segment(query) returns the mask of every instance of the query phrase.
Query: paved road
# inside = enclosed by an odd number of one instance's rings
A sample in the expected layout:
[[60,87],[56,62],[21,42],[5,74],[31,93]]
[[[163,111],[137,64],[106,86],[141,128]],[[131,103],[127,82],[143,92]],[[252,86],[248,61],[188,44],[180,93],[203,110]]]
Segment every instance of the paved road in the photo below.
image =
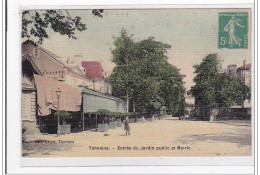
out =
[[23,155],[33,157],[102,157],[149,156],[247,156],[251,155],[251,126],[250,121],[228,122],[216,122],[198,121],[176,120],[170,117],[165,120],[156,120],[155,122],[133,123],[130,124],[131,130],[131,136],[126,136],[123,130],[123,126],[115,129],[111,129],[106,133],[101,132],[87,131],[65,135],[58,138],[54,135],[41,136],[41,139],[46,141],[41,143],[29,143],[24,145]]

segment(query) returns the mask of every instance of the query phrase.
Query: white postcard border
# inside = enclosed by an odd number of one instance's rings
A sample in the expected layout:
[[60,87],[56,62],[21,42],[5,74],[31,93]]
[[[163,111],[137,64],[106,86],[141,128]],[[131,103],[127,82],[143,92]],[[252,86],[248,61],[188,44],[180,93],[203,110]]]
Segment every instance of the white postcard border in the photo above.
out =
[[[228,165],[244,166],[240,168],[236,167],[232,169],[238,172],[244,172],[248,173],[254,171],[252,168],[254,161],[253,156],[247,157],[183,157],[167,158],[163,157],[135,158],[21,158],[21,122],[20,115],[21,107],[20,100],[21,98],[20,89],[21,79],[20,81],[21,64],[19,60],[20,42],[20,33],[18,21],[19,21],[20,17],[18,13],[21,8],[28,7],[37,7],[32,5],[37,3],[31,0],[23,1],[14,0],[12,1],[8,1],[8,15],[7,52],[7,77],[8,81],[7,88],[7,95],[8,99],[7,104],[7,161],[7,166],[10,173],[28,173],[30,168],[31,172],[36,172],[36,168],[22,167],[20,166],[50,166],[54,167],[67,166],[79,166],[81,170],[77,170],[74,168],[66,168],[66,170],[59,171],[57,167],[54,172],[66,173],[83,173],[82,168],[86,172],[85,166],[96,166],[135,165],[139,166],[146,165],[160,166],[165,165],[164,168],[169,170],[173,167],[167,167],[170,165],[208,165],[208,172],[212,172],[214,170],[221,173],[221,169],[217,167],[215,168],[209,169],[212,165],[225,166],[226,171]],[[252,1],[226,1],[213,1],[210,3],[218,3],[218,5],[206,5],[207,8],[235,8],[244,7],[253,9]],[[163,5],[161,1],[149,1],[151,5],[138,5],[141,1],[133,1],[132,8],[150,8],[154,6],[157,8],[178,8],[177,7],[182,8],[188,4],[184,5],[182,1],[176,1],[175,4],[181,4],[183,5]],[[81,5],[95,5],[88,8],[101,7],[106,9],[104,5],[109,5],[118,3],[118,1],[103,1],[97,2],[91,1],[87,4],[86,2],[74,0],[73,4]],[[63,4],[62,8],[79,8],[79,6],[69,6],[73,3],[67,0],[57,3],[55,0],[55,5],[59,5]],[[47,6],[47,4],[54,4],[54,1],[39,1],[36,6],[50,8],[55,6]],[[114,8],[131,8],[131,6],[123,5],[115,5]],[[201,5],[194,5],[194,8],[204,8],[205,6]],[[42,168],[41,168],[41,173],[47,173],[50,171]],[[185,167],[179,167],[182,171],[179,172],[187,172]],[[209,3],[209,1],[195,1],[198,3]],[[252,62],[254,66],[254,55],[252,54]],[[252,36],[251,44],[254,46],[254,41]],[[254,125],[252,125],[252,132],[255,130]],[[178,173],[178,167],[173,169]],[[228,5],[226,4],[236,3],[236,5]],[[165,1],[165,4],[170,3],[170,1]],[[252,144],[252,150],[254,150],[254,144]],[[254,52],[254,47],[252,47],[252,53]],[[86,6],[81,6],[81,8],[86,8]],[[121,167],[122,171],[126,167]],[[194,172],[191,167],[190,172]],[[188,7],[192,8],[193,4]],[[254,134],[252,136],[254,139]],[[194,4],[197,4],[193,1]]]

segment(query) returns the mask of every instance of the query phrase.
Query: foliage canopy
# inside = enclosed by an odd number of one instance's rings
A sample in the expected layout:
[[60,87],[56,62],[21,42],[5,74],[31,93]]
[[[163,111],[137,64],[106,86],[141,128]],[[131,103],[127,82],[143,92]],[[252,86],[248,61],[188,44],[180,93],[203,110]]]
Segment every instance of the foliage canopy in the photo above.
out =
[[174,113],[174,110],[183,110],[182,104],[184,101],[184,90],[182,79],[183,76],[180,74],[178,69],[167,62],[167,52],[171,47],[170,45],[157,41],[152,36],[139,42],[134,42],[131,35],[130,37],[126,30],[122,30],[119,37],[115,38],[114,44],[115,48],[111,51],[113,56],[112,60],[116,65],[109,79],[112,84],[113,90],[113,94],[118,97],[133,101],[136,105],[138,111],[146,110],[151,112],[157,110],[162,106],[165,106]]
[[[83,31],[87,29],[85,24],[82,23],[81,19],[82,18],[78,16],[74,17],[71,16],[68,10],[24,10],[22,13],[22,34],[21,32],[22,38],[27,38],[26,42],[29,42],[35,44],[42,44],[42,43],[44,39],[49,37],[47,28],[48,29],[49,28],[56,32],[60,33],[62,35],[67,35],[69,38],[76,39],[75,32],[78,31]],[[96,10],[96,9],[92,11],[92,14],[99,17],[102,17],[103,10]]]
[[197,84],[191,88],[192,95],[195,97],[195,105],[203,107],[230,107],[234,105],[239,105],[246,99],[250,99],[250,87],[244,84],[239,78],[231,76],[225,73],[222,73],[219,69],[221,62],[218,58],[217,54],[210,54],[206,56],[200,64],[194,66],[196,75],[193,81]]
[[58,111],[60,112],[56,111],[54,114],[55,118],[56,116],[57,118],[59,113],[59,118],[61,123],[65,123],[70,117],[70,113],[66,111]]

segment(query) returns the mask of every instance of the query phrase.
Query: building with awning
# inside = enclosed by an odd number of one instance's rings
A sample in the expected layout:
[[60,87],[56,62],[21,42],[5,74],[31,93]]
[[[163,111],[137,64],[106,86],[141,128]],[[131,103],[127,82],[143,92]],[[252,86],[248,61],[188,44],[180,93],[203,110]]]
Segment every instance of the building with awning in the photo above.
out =
[[82,98],[82,92],[80,88],[71,86],[59,81],[41,76],[37,75],[34,75],[35,87],[36,85],[37,93],[37,94],[38,116],[46,116],[51,114],[51,110],[58,110],[58,97],[56,93],[57,90],[61,91],[60,97],[59,100],[59,110],[64,111],[76,112],[81,110]]
[[[57,110],[70,112],[70,116],[68,121],[75,128],[81,127],[85,123],[89,127],[88,119],[92,117],[87,117],[84,121],[84,113],[93,113],[101,109],[106,109],[112,112],[126,112],[126,103],[121,99],[112,96],[112,89],[110,84],[107,79],[103,76],[103,70],[100,63],[98,68],[94,64],[85,63],[91,67],[87,69],[88,75],[93,71],[92,76],[86,76],[86,73],[79,68],[79,66],[69,66],[59,61],[59,57],[51,52],[39,46],[35,46],[31,44],[22,44],[22,115],[23,127],[33,135],[37,131],[34,131],[36,128],[38,133],[55,133],[57,128],[57,119],[53,116]],[[57,91],[61,92],[58,106],[58,100]]]
[[112,112],[118,112],[125,113],[126,111],[126,105],[125,101],[121,99],[107,94],[101,93],[100,92],[85,88],[82,88],[83,102],[83,112],[85,113],[89,113],[98,111],[100,109],[104,109],[108,110]]

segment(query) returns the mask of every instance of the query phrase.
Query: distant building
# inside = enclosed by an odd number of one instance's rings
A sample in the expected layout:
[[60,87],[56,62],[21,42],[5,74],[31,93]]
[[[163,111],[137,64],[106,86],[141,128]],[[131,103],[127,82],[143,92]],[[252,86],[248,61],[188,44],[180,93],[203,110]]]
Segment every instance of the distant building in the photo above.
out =
[[97,79],[104,79],[104,77],[103,72],[104,72],[102,67],[100,63],[101,62],[95,61],[83,61],[82,60],[81,65],[85,70],[85,75],[90,78]]
[[251,86],[251,63],[250,63],[248,64],[247,64],[244,66],[239,67],[237,70],[237,78],[238,76],[241,80],[241,81],[245,83],[246,85]]
[[[227,74],[232,75],[230,76],[238,77],[241,81],[242,82],[246,84],[247,86],[251,86],[251,63],[246,64],[245,60],[243,64],[245,64],[244,65],[237,68],[237,65],[234,64],[230,65],[227,66]],[[246,108],[248,108],[248,110],[251,110],[251,101],[247,100],[246,99],[243,103],[243,107]],[[233,106],[230,108],[241,108],[241,106],[237,105]]]
[[227,67],[227,73],[231,76],[236,76],[237,74],[237,65],[233,64],[229,65]]
[[237,65],[234,64],[230,65],[227,66],[227,74],[230,74],[228,75],[240,78],[241,82],[244,82],[246,85],[251,86],[251,63],[247,64],[244,64],[244,65],[237,68]]
[[85,76],[90,78],[93,79],[93,89],[96,90],[97,90],[103,93],[112,94],[112,87],[109,81],[106,79],[105,74],[105,73],[100,62],[96,61],[82,61],[81,64],[82,67],[84,68]]

